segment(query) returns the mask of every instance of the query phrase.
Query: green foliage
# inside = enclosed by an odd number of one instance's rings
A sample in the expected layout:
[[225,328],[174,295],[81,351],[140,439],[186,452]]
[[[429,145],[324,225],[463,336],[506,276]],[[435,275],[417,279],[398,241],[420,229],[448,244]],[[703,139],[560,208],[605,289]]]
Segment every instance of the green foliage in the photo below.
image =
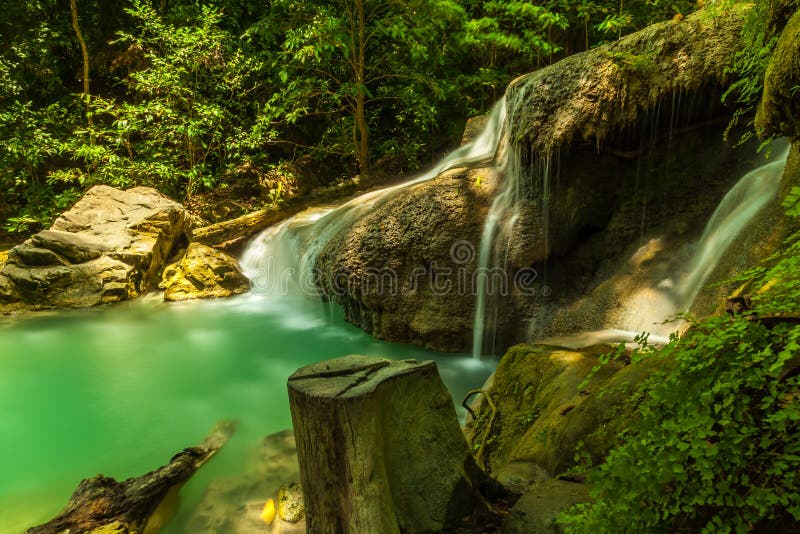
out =
[[590,477],[596,504],[583,507],[563,517],[572,532],[614,532],[656,529],[689,529],[695,531],[748,531],[766,523],[800,520],[800,405],[797,396],[800,381],[797,376],[784,376],[787,363],[797,356],[800,328],[785,324],[771,329],[746,318],[718,317],[694,324],[691,331],[656,354],[653,358],[673,358],[677,363],[677,371],[652,378],[646,385],[647,392],[639,410],[639,418],[629,430],[623,445],[611,452],[605,462]]
[[[24,234],[49,223],[52,216],[93,184],[104,183],[122,187],[149,184],[178,199],[244,179],[244,167],[262,173],[277,162],[311,154],[315,165],[326,170],[323,183],[375,166],[395,172],[414,170],[457,139],[466,116],[487,112],[512,78],[608,38],[607,34],[627,32],[689,10],[694,2],[654,0],[635,2],[579,0],[395,0],[323,0],[305,3],[298,0],[177,0],[169,2],[80,0],[78,15],[90,56],[91,95],[82,95],[82,60],[67,4],[54,0],[8,0],[0,28],[0,186],[8,193],[0,199],[0,227]],[[611,30],[613,16],[626,23]]]
[[783,204],[786,209],[787,207],[787,214],[794,217],[800,217],[800,186],[793,186],[785,199]]
[[[768,319],[774,317],[796,317],[800,300],[800,232],[790,237],[781,251],[734,279],[755,289],[752,311],[735,317],[717,316],[701,321],[690,320],[691,327],[682,338],[675,338],[666,346],[645,356],[675,363],[671,369],[650,378],[639,390],[637,418],[624,435],[624,443],[610,453],[602,465],[589,472],[595,503],[574,508],[560,519],[570,532],[613,532],[655,530],[685,530],[709,532],[746,532],[785,526],[800,521],[800,326],[796,321]],[[786,200],[791,214],[797,215],[798,189]]]
[[74,133],[69,150],[82,166],[57,176],[76,180],[82,184],[105,183],[120,187],[142,184],[156,186],[179,198],[213,186],[231,162],[238,162],[247,151],[260,148],[269,141],[272,132],[261,125],[257,134],[245,118],[252,115],[253,101],[244,100],[245,95],[257,95],[263,88],[260,76],[263,65],[253,58],[247,57],[232,35],[220,28],[222,13],[204,5],[191,25],[177,27],[167,23],[146,3],[136,0],[128,11],[136,22],[135,32],[121,33],[118,40],[143,67],[132,71],[123,82],[128,92],[127,99],[94,97],[90,102],[96,125]]
[[[752,124],[752,115],[762,93],[764,78],[769,61],[778,39],[779,35],[773,34],[767,20],[770,7],[770,2],[763,0],[754,3],[747,15],[741,38],[742,46],[736,53],[732,64],[725,70],[736,79],[723,94],[722,101],[737,106],[727,130],[726,135],[743,120],[748,120]],[[744,143],[756,133],[752,128],[743,134],[740,142]]]

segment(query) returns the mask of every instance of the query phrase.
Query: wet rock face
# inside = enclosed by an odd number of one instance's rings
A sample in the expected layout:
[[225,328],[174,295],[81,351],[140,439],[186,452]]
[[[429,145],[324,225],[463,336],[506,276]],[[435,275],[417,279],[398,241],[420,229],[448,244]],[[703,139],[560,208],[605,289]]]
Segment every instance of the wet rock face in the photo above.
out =
[[182,206],[150,188],[138,187],[123,191],[107,186],[94,186],[69,210],[60,216],[49,229],[41,232],[9,251],[7,261],[0,271],[0,304],[19,303],[35,309],[62,307],[86,307],[133,298],[157,285],[160,272],[176,246],[187,242],[190,231],[186,213]]
[[165,269],[161,286],[165,289],[164,299],[170,301],[179,301],[202,298],[226,297],[246,292],[250,289],[249,282],[240,269],[237,260],[218,250],[198,243],[191,243],[181,260]]
[[496,178],[490,168],[468,170],[456,169],[430,181],[398,192],[333,237],[317,258],[318,282],[328,296],[343,306],[347,320],[383,339],[415,343],[446,351],[465,350],[471,342],[475,295],[472,286],[483,224]]

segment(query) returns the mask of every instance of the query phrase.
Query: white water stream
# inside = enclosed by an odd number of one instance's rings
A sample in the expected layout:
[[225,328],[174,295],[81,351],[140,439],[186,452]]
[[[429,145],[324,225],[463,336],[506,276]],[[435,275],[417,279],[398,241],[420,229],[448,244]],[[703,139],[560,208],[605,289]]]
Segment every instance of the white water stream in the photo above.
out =
[[324,248],[332,236],[375,206],[377,202],[386,200],[394,193],[430,180],[448,170],[460,167],[491,163],[494,158],[503,135],[506,113],[506,106],[504,98],[495,105],[484,129],[473,141],[455,150],[423,174],[400,184],[365,193],[341,205],[308,210],[264,231],[249,244],[241,259],[241,264],[246,275],[250,278],[255,290],[263,294],[270,294],[276,291],[283,293],[293,293],[298,290],[305,295],[321,295],[315,286],[313,272],[317,256]]
[[689,309],[717,266],[720,260],[759,213],[779,192],[781,179],[790,148],[781,140],[772,146],[772,151],[778,157],[743,175],[724,197],[709,220],[700,239],[693,245],[690,259],[686,264],[675,269],[672,275],[663,279],[651,287],[637,292],[625,303],[626,311],[624,323],[617,327],[636,332],[648,331],[666,337],[681,326],[677,323],[663,323],[670,317]]
[[[519,155],[509,149],[499,151],[506,129],[506,102],[504,98],[495,105],[487,125],[475,140],[453,152],[424,174],[400,184],[365,193],[341,205],[310,209],[266,230],[250,243],[241,260],[242,267],[252,282],[255,291],[261,294],[322,296],[315,284],[314,271],[316,258],[333,236],[394,193],[427,181],[450,169],[494,162],[503,178],[502,188],[491,204],[482,232],[477,269],[477,288],[473,338],[473,357],[481,358],[487,326],[486,317],[498,311],[487,310],[488,277],[480,274],[489,272],[502,259],[495,256],[497,240],[507,239],[519,216],[523,179]],[[680,325],[664,323],[668,318],[689,308],[725,253],[759,212],[776,196],[789,148],[782,145],[776,151],[780,157],[745,174],[725,196],[708,222],[701,238],[692,248],[691,259],[673,271],[672,275],[632,295],[623,305],[625,310],[619,324],[609,325],[610,330],[589,333],[593,339],[631,338],[638,332],[648,331],[663,340]],[[544,225],[547,221],[549,194],[549,163],[544,160],[538,192]]]

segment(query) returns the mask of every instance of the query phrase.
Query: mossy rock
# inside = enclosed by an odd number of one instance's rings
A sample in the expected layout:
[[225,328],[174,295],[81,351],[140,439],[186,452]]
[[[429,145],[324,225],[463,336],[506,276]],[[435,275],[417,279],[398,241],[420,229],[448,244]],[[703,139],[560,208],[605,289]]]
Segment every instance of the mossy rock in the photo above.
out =
[[587,454],[592,462],[598,462],[617,442],[619,433],[625,428],[632,415],[637,387],[658,368],[658,362],[647,360],[628,365],[618,362],[612,362],[599,368],[587,383],[586,379],[600,363],[600,356],[615,351],[613,345],[603,344],[576,350],[546,345],[519,345],[511,348],[498,365],[488,392],[497,409],[491,429],[486,430],[492,414],[489,403],[481,402],[475,422],[468,425],[467,434],[475,452],[484,443],[487,468],[494,473],[511,462],[525,460],[542,466],[553,476],[563,473],[576,465],[576,453],[581,451]]
[[796,137],[800,136],[800,11],[798,11],[790,19],[779,38],[765,74],[764,89],[756,118],[756,127],[765,135]]
[[564,532],[556,522],[557,515],[577,504],[590,502],[589,490],[584,484],[562,480],[550,480],[536,486],[518,500],[509,512],[508,516],[504,519],[501,530],[502,534],[546,534]]
[[519,78],[511,83],[508,90],[510,135],[512,142],[529,146],[532,152],[544,154],[552,153],[576,140],[595,140],[598,145],[609,135],[635,123],[649,109],[655,108],[660,100],[679,92],[692,93],[706,87],[725,84],[727,80],[726,70],[739,48],[740,33],[744,19],[744,9],[737,8],[712,10],[703,9],[682,20],[672,20],[652,25],[609,44],[570,56],[555,64]]

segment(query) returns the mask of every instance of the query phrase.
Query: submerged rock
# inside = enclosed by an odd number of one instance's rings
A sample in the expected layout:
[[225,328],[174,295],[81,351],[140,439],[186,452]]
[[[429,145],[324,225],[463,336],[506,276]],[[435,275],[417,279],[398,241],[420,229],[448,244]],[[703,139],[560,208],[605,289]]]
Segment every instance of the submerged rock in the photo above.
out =
[[43,230],[9,252],[8,260],[0,272],[0,304],[20,303],[35,309],[58,307],[86,307],[133,298],[157,285],[161,269],[176,247],[187,242],[190,231],[186,213],[182,206],[150,188],[138,187],[123,191],[103,185],[93,187],[73,207],[58,218],[49,230]]
[[219,297],[225,297],[246,292],[250,289],[249,281],[241,271],[237,260],[211,247],[197,243],[191,243],[182,259],[167,267],[164,271],[161,287],[165,289],[164,299],[170,301],[179,301],[202,298]]
[[305,518],[305,504],[301,486],[297,482],[292,482],[281,487],[278,494],[278,514],[281,519],[290,523],[296,523]]
[[[210,483],[202,499],[188,521],[185,531],[195,534],[250,534],[263,533],[300,534],[306,532],[305,521],[296,507],[292,509],[295,514],[289,514],[289,508],[281,505],[281,490],[290,487],[299,489],[299,472],[294,435],[291,429],[265,437],[258,449],[253,451],[246,461],[244,475],[216,479]],[[278,515],[268,524],[261,515],[270,499],[278,502]],[[290,522],[289,517],[296,520]]]

